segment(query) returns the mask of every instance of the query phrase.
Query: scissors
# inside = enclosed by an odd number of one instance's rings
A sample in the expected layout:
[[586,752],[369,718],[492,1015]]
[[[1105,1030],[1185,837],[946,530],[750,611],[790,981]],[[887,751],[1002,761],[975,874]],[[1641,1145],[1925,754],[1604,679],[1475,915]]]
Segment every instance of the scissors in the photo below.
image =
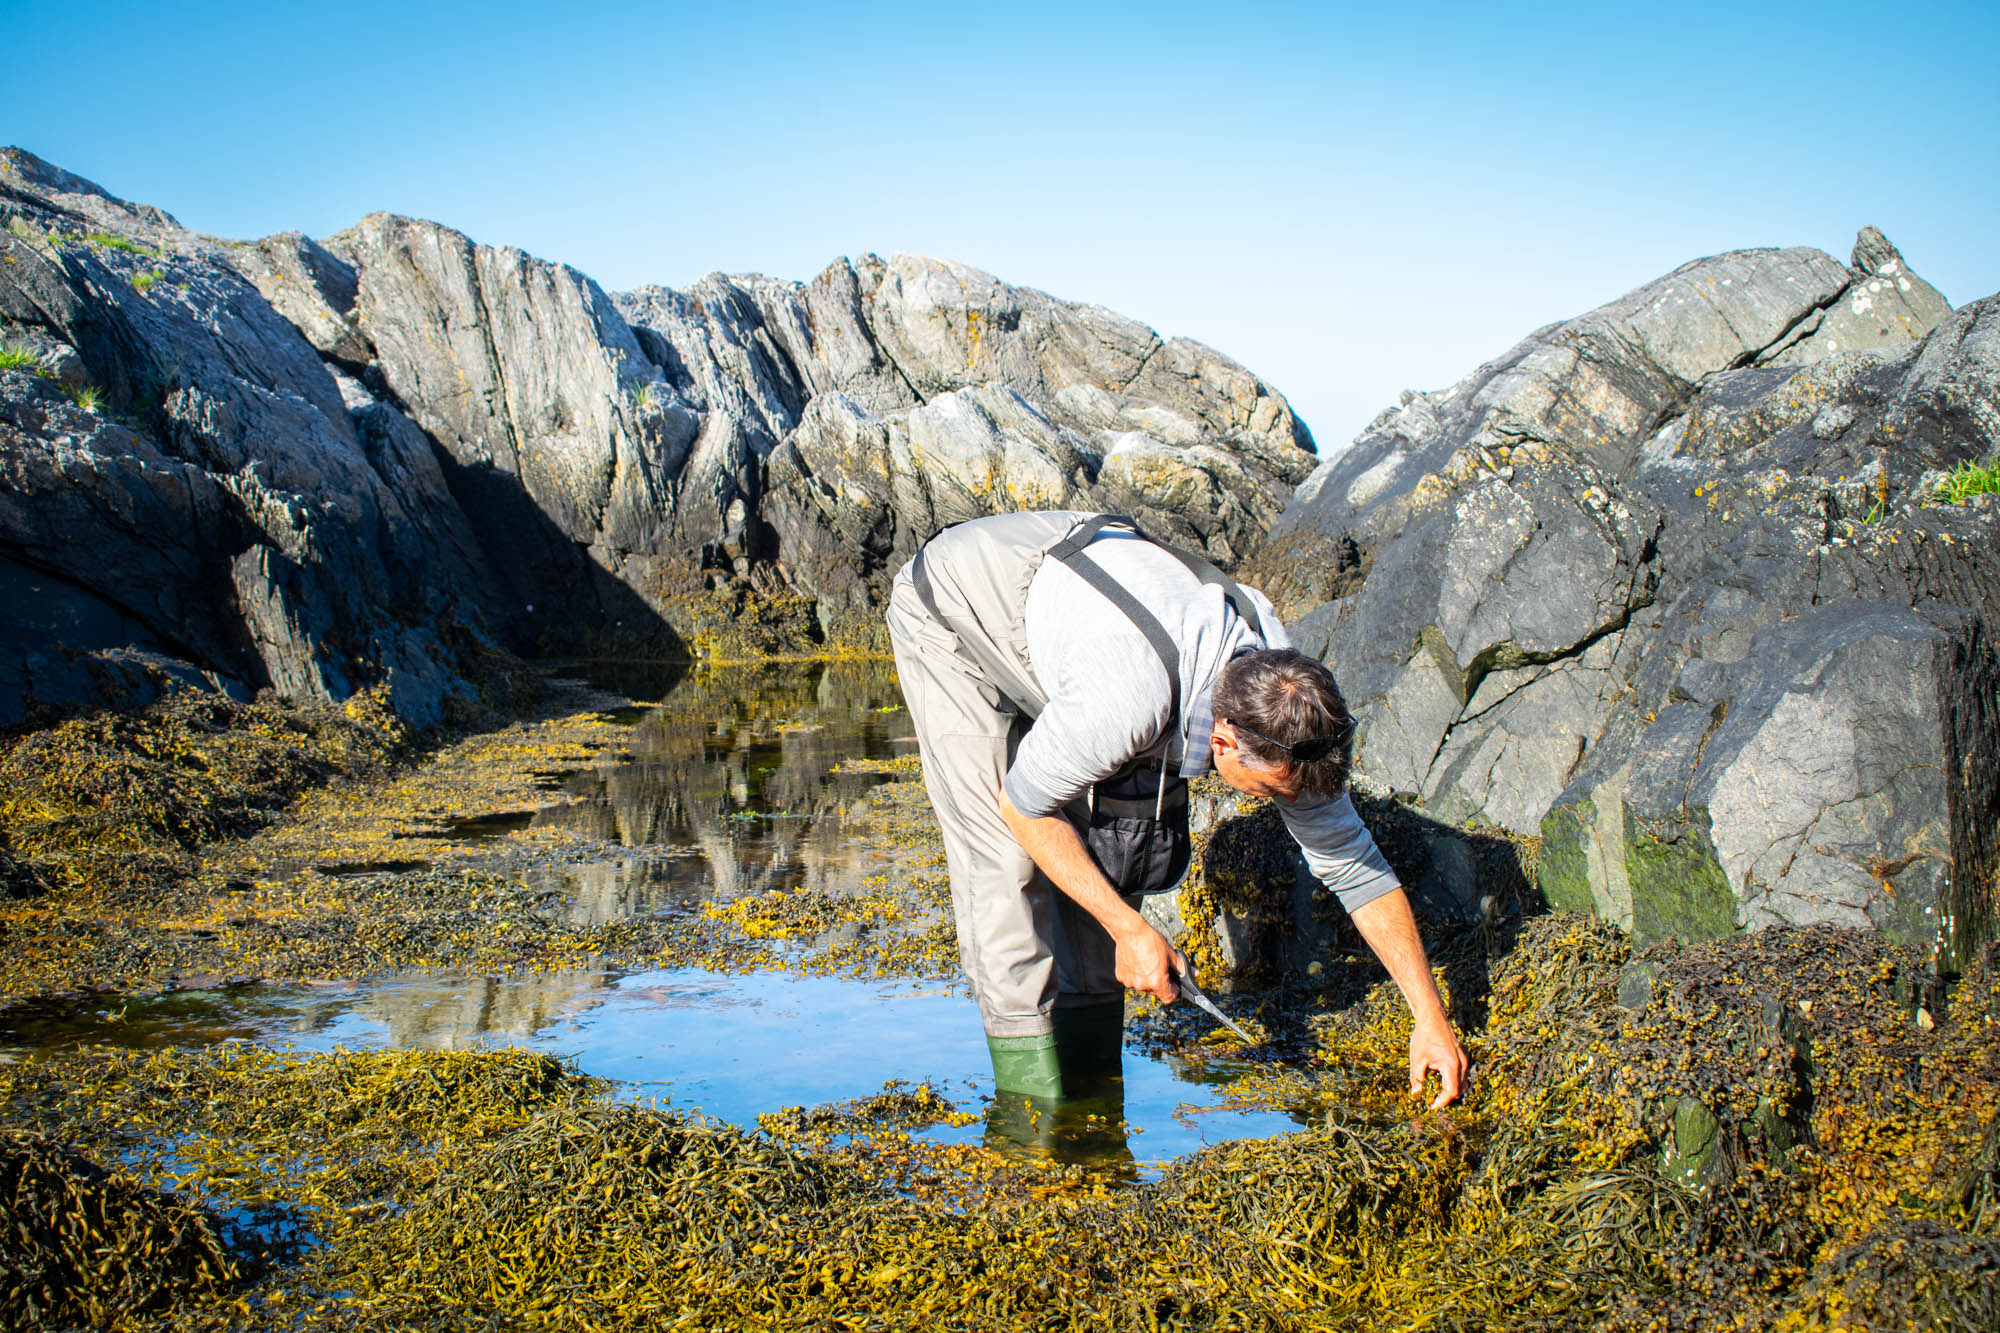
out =
[[1258,1042],[1244,1029],[1229,1018],[1203,993],[1194,980],[1192,963],[1184,963],[1185,970],[1174,974],[1174,980],[1180,997],[1188,1000],[1239,1036],[1247,1044],[1254,1045]]

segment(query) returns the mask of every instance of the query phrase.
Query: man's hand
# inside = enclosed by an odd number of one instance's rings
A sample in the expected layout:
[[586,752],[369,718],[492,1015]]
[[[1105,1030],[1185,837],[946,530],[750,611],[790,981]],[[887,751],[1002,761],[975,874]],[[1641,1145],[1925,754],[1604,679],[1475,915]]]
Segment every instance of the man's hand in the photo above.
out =
[[1460,1098],[1465,1088],[1469,1071],[1469,1060],[1448,1022],[1419,1022],[1413,1029],[1409,1050],[1410,1090],[1413,1096],[1421,1096],[1427,1074],[1434,1069],[1442,1081],[1440,1091],[1430,1104],[1432,1109],[1438,1109]]
[[1421,1095],[1426,1075],[1432,1070],[1439,1072],[1442,1088],[1431,1104],[1435,1110],[1461,1098],[1465,1088],[1470,1064],[1444,1012],[1406,896],[1400,887],[1363,905],[1352,914],[1355,924],[1402,993],[1415,1021],[1409,1050],[1411,1093]]
[[1075,827],[1060,816],[1030,818],[1017,811],[1003,790],[997,795],[1001,814],[1010,831],[1057,888],[1101,923],[1115,944],[1115,974],[1122,985],[1171,1003],[1179,996],[1172,975],[1187,965],[1184,958],[1114,890],[1090,855]]
[[1186,959],[1153,927],[1135,916],[1133,925],[1113,937],[1116,948],[1115,968],[1118,981],[1130,990],[1153,995],[1164,1003],[1174,1003],[1179,993],[1174,978],[1187,969]]

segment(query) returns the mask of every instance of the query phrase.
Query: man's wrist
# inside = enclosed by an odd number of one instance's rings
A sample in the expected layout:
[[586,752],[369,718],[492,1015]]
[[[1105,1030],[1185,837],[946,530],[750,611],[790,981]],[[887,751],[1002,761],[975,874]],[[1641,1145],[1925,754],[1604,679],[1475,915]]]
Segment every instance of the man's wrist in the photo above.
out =
[[1441,999],[1432,988],[1428,994],[1412,998],[1410,1004],[1414,1028],[1419,1031],[1433,1029],[1449,1033],[1454,1030],[1443,1009]]
[[1102,922],[1115,944],[1124,945],[1134,941],[1143,940],[1146,935],[1157,933],[1141,914],[1127,904],[1119,902],[1120,911],[1112,922]]

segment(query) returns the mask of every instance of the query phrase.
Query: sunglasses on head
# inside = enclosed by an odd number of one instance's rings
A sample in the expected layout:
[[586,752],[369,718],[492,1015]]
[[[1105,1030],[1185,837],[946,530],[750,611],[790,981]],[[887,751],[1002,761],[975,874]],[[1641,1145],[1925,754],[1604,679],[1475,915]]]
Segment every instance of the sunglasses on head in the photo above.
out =
[[1344,744],[1348,728],[1342,727],[1335,736],[1303,738],[1290,744],[1278,741],[1232,719],[1220,719],[1237,730],[1267,743],[1285,752],[1294,760],[1301,763],[1311,763],[1322,759]]

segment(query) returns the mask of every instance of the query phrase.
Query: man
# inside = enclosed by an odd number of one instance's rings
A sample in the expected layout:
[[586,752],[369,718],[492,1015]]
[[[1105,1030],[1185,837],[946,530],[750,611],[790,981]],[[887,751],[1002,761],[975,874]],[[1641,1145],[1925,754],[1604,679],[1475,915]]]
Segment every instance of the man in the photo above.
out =
[[1445,1016],[1404,894],[1345,793],[1353,727],[1330,672],[1293,650],[1268,600],[1227,580],[1202,560],[1147,541],[1124,519],[1060,511],[996,515],[942,531],[896,576],[887,614],[901,685],[916,727],[926,786],[943,832],[962,962],[980,1007],[1000,1091],[1060,1097],[1066,1056],[1118,1050],[1126,988],[1172,1003],[1188,962],[1138,912],[1142,894],[1170,889],[1185,869],[1186,778],[1212,770],[1240,792],[1272,798],[1314,873],[1336,894],[1405,997],[1415,1021],[1409,1054],[1412,1093],[1434,1069],[1442,1082],[1433,1107],[1455,1100],[1463,1090],[1468,1060]]

